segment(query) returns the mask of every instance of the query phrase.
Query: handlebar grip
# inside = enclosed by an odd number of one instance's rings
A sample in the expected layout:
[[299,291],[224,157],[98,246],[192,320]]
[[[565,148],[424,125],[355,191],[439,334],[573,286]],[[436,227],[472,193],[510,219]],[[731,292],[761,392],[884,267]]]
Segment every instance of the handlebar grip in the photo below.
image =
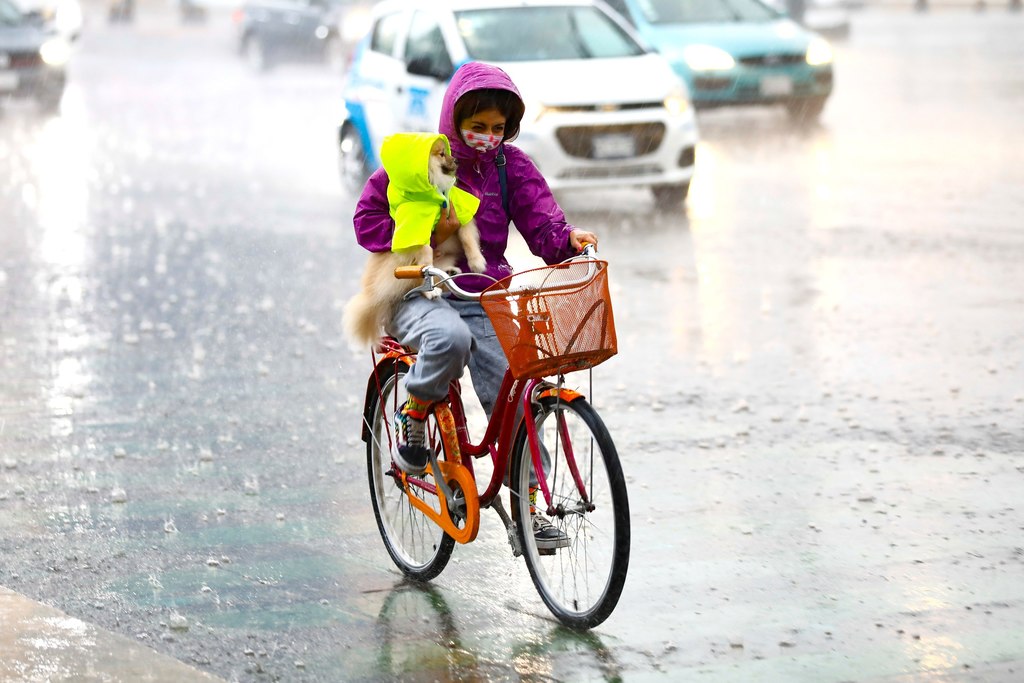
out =
[[400,266],[395,268],[394,273],[395,278],[400,279],[418,279],[423,277],[423,266],[417,265],[413,265],[409,266]]

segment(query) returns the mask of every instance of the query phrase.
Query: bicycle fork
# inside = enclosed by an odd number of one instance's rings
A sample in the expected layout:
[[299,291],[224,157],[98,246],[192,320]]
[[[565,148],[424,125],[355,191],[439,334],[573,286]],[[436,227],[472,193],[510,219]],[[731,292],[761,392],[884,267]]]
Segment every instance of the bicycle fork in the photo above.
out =
[[[548,485],[541,455],[541,445],[535,420],[524,417],[531,415],[530,406],[531,402],[539,403],[541,398],[552,397],[568,402],[583,398],[582,394],[562,386],[563,377],[559,376],[558,385],[542,383],[532,386],[524,393],[523,400],[524,418],[534,471],[537,475],[537,482],[546,503],[546,514],[563,518],[568,514],[580,514],[594,510],[594,505],[590,500],[576,461],[572,441],[566,422],[560,411],[556,411],[555,417],[557,434],[556,445],[561,444],[564,457],[580,497],[580,501],[576,506],[567,509],[562,505],[554,505],[553,498]],[[552,465],[558,456],[557,452],[552,455]]]
[[[568,402],[582,398],[582,394],[562,387],[560,378],[559,385],[555,386],[543,381],[533,380],[523,393],[523,412],[531,458],[535,472],[539,473],[537,479],[547,504],[548,514],[563,517],[567,514],[582,514],[587,511],[593,511],[594,505],[590,501],[576,462],[571,440],[566,423],[561,416],[557,416],[558,437],[564,451],[566,460],[581,498],[581,503],[571,509],[553,505],[551,494],[547,484],[541,453],[540,439],[535,421],[525,417],[532,415],[531,403],[539,403],[541,398],[553,396]],[[517,524],[510,516],[506,510],[500,496],[494,496],[488,506],[495,510],[504,525],[514,557],[523,555],[523,550],[518,533]]]

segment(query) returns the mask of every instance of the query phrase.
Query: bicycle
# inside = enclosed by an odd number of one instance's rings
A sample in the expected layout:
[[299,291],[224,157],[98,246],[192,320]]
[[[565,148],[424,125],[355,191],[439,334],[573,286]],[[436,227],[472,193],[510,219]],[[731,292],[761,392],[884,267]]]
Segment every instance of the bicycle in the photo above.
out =
[[[362,438],[366,442],[369,485],[375,517],[387,552],[401,571],[412,580],[429,581],[446,567],[455,545],[473,542],[479,529],[481,508],[493,508],[502,520],[514,556],[524,556],[534,584],[545,604],[564,625],[583,630],[600,624],[613,612],[623,588],[629,561],[630,529],[627,490],[615,446],[600,416],[581,393],[565,386],[565,373],[591,368],[617,352],[607,279],[607,263],[597,259],[590,244],[580,254],[559,264],[514,274],[475,294],[461,289],[450,274],[433,267],[410,266],[396,269],[396,277],[424,279],[411,296],[443,285],[456,297],[479,300],[490,318],[509,361],[495,405],[480,442],[470,441],[459,381],[451,382],[447,398],[433,406],[427,416],[427,441],[431,454],[426,474],[410,477],[392,462],[394,439],[392,417],[405,400],[403,377],[415,360],[415,352],[386,336],[372,353],[374,368],[368,380],[363,415]],[[547,515],[569,541],[555,549],[538,547],[532,531],[532,508]],[[485,491],[478,491],[473,459],[489,456],[494,467]],[[499,495],[508,475],[511,515],[506,511]],[[543,378],[557,375],[554,383]]]

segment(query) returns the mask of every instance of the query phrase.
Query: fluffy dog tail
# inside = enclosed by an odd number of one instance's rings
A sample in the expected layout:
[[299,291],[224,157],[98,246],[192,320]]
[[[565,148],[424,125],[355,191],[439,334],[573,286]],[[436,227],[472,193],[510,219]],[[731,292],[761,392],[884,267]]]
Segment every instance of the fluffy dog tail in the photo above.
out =
[[365,291],[359,291],[345,306],[343,310],[343,324],[345,333],[350,342],[360,348],[367,348],[375,345],[380,338],[382,326],[379,307],[369,294]]

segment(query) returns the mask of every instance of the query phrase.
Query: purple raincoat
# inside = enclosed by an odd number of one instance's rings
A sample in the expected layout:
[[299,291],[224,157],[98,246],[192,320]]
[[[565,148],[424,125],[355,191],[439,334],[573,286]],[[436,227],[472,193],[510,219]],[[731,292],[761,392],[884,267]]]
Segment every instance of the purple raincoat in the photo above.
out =
[[[568,242],[573,226],[566,223],[564,213],[555,200],[544,178],[527,155],[515,146],[505,144],[509,217],[502,206],[498,169],[495,164],[497,149],[480,153],[464,143],[453,119],[454,105],[460,97],[470,91],[485,88],[508,90],[521,97],[515,85],[504,71],[495,66],[472,62],[464,65],[454,74],[444,96],[438,131],[449,138],[453,156],[459,161],[457,173],[459,187],[477,196],[482,201],[475,217],[480,234],[482,251],[488,265],[486,275],[498,279],[508,276],[512,271],[504,255],[507,246],[510,218],[522,235],[533,253],[551,265],[576,253]],[[369,179],[357,203],[353,220],[357,242],[371,252],[389,251],[394,224],[389,212],[387,196],[388,175],[379,168]],[[486,278],[462,277],[458,283],[468,291],[480,291],[492,281]],[[465,272],[470,272],[464,259],[458,266]]]

